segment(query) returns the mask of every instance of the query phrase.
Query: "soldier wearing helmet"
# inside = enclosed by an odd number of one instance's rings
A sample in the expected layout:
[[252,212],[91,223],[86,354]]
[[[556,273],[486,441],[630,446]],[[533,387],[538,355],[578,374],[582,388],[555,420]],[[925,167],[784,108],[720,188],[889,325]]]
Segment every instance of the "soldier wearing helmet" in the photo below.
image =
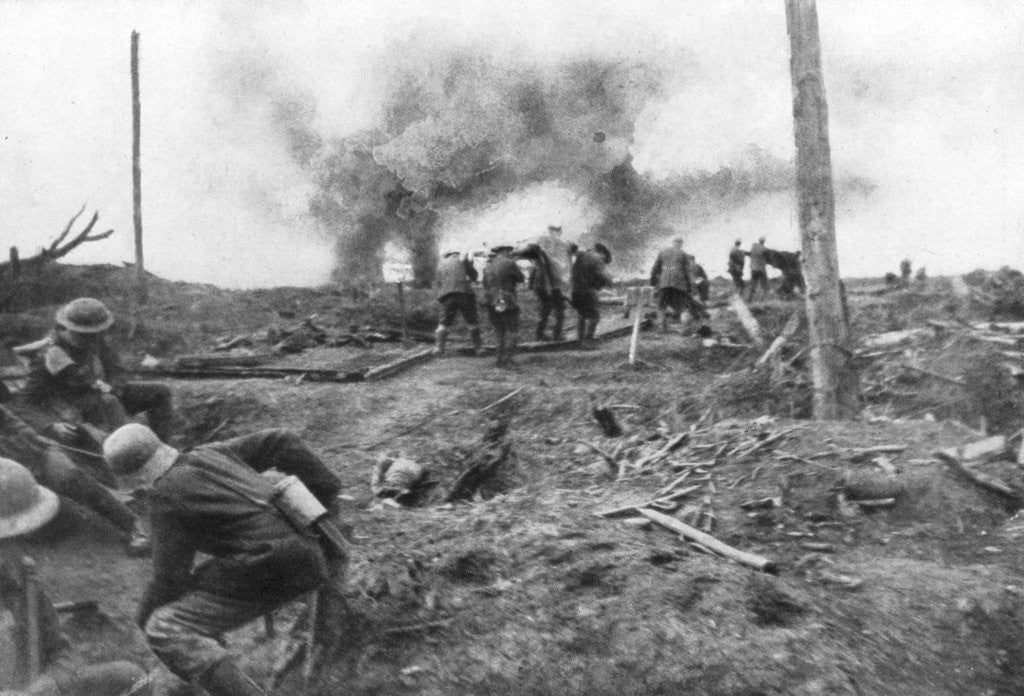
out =
[[[78,298],[60,308],[56,313],[54,331],[42,341],[15,350],[30,354],[31,368],[24,390],[24,400],[31,407],[24,416],[46,434],[51,434],[68,444],[88,446],[129,420],[128,414],[145,413],[150,426],[163,437],[170,437],[175,419],[170,388],[163,384],[152,382],[125,382],[117,356],[106,340],[106,333],[114,322],[114,317],[103,303],[93,298]],[[92,426],[104,432],[98,434],[80,426]],[[91,438],[83,437],[83,431],[92,432]]]
[[[110,521],[122,534],[129,556],[141,556],[149,552],[149,541],[143,525],[138,516],[116,497],[95,478],[77,466],[60,448],[56,442],[40,436],[26,423],[7,408],[0,406],[0,457],[8,457],[22,462],[35,478],[58,494],[84,506]],[[111,478],[110,483],[115,485],[115,481]]]
[[146,672],[136,665],[122,661],[82,666],[65,653],[56,613],[51,602],[34,580],[35,562],[25,556],[19,538],[42,527],[56,515],[59,504],[57,496],[50,490],[37,484],[30,471],[12,459],[0,458],[0,664],[9,668],[0,670],[0,691],[4,694],[51,694],[69,696],[103,693],[115,695],[131,693],[139,696],[150,692]]
[[[221,635],[277,609],[280,605],[318,587],[331,577],[333,559],[315,538],[291,525],[273,505],[274,479],[262,474],[272,468],[298,477],[323,506],[330,508],[340,488],[339,480],[292,432],[271,430],[201,446],[184,453],[160,441],[150,429],[140,424],[128,424],[112,433],[102,446],[110,468],[121,477],[124,487],[147,489],[154,546],[152,577],[146,589],[137,616],[153,652],[175,675],[200,686],[214,696],[257,696],[265,692],[243,672],[221,641]],[[205,554],[210,559],[194,566],[197,554]]]

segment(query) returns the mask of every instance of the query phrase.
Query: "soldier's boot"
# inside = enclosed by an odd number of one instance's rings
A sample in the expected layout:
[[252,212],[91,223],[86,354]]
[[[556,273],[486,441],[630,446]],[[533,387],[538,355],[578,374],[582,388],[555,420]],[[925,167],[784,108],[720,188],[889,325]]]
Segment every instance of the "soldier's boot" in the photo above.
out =
[[471,344],[473,352],[476,355],[480,353],[482,347],[481,334],[481,329],[477,326],[471,327],[470,334]]
[[586,329],[587,321],[582,318],[578,318],[576,331],[578,344],[580,348],[585,347],[586,335]]
[[253,680],[245,674],[233,659],[227,658],[217,662],[199,677],[197,684],[212,696],[266,696],[266,692]]
[[435,331],[435,336],[434,355],[443,356],[445,352],[448,333],[448,329],[443,326],[439,326]]
[[554,315],[554,322],[552,338],[553,341],[558,342],[564,341],[563,329],[564,325],[564,309],[560,308],[555,310]]

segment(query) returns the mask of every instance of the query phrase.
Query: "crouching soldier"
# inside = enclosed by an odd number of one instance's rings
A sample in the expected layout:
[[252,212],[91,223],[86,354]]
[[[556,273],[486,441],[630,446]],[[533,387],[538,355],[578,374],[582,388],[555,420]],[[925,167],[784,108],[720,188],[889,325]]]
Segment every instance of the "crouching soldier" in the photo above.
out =
[[163,438],[170,437],[176,419],[169,387],[158,382],[125,382],[117,355],[106,341],[106,333],[114,322],[114,317],[103,303],[93,298],[79,298],[62,307],[56,314],[54,329],[50,335],[35,343],[17,348],[16,352],[29,355],[31,364],[22,399],[35,411],[49,415],[49,422],[43,423],[32,419],[32,425],[53,435],[70,444],[81,434],[72,426],[84,423],[108,433],[129,421],[128,416],[145,412],[149,425]]
[[437,272],[437,284],[438,300],[442,308],[439,324],[435,332],[435,351],[439,356],[444,354],[449,330],[460,312],[469,328],[473,351],[478,352],[481,347],[481,339],[475,295],[472,284],[478,279],[478,274],[470,258],[461,256],[458,251],[445,253],[440,262]]
[[56,515],[60,503],[55,493],[37,484],[30,471],[13,460],[0,458],[0,696],[38,696],[44,694],[56,696],[128,695],[140,696],[151,693],[146,671],[131,663],[122,661],[89,665],[80,664],[67,654],[54,607],[36,579],[34,562],[25,556],[18,538],[42,527]]
[[39,436],[30,426],[9,410],[0,405],[0,457],[6,457],[21,462],[39,482],[47,486],[59,495],[69,499],[97,513],[109,521],[121,532],[129,556],[142,556],[150,551],[149,541],[141,520],[132,511],[97,480],[74,464],[55,443]]
[[[275,480],[260,473],[272,469],[296,476],[322,505],[330,508],[341,486],[338,478],[293,434],[284,430],[269,430],[199,447],[183,454],[159,440],[148,427],[131,423],[113,432],[104,444],[104,455],[125,486],[148,490],[153,546],[152,577],[145,591],[137,617],[153,652],[173,673],[217,696],[257,696],[265,692],[243,671],[221,642],[221,635],[277,609],[281,605],[321,586],[331,575],[332,562],[339,560],[314,535],[292,524],[275,505]],[[193,566],[199,552],[210,559]]]
[[582,349],[592,347],[600,317],[598,291],[611,285],[612,280],[607,270],[607,264],[611,263],[611,251],[601,243],[596,243],[593,249],[578,254],[572,266],[572,280],[571,303],[577,314],[577,338]]

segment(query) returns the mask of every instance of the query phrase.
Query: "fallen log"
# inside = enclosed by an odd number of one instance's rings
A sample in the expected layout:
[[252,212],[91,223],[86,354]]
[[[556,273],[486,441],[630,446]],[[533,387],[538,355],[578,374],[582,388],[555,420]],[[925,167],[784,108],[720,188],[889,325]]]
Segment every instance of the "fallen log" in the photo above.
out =
[[760,327],[756,319],[750,311],[748,306],[743,300],[738,293],[733,293],[730,298],[730,306],[736,314],[748,336],[758,349],[763,349],[764,345],[764,341],[761,335]]
[[917,367],[909,364],[903,363],[901,367],[908,370],[962,387],[966,386],[966,384],[963,380],[938,373],[922,368]]
[[367,381],[374,380],[389,376],[420,363],[428,361],[434,357],[434,352],[433,348],[425,348],[411,354],[383,365],[372,368],[366,371],[364,376]]
[[673,517],[655,511],[644,509],[638,509],[639,513],[656,523],[678,533],[683,539],[695,542],[719,555],[730,559],[763,572],[773,572],[777,566],[773,561],[758,555],[736,549],[708,534],[686,524]]
[[275,358],[273,354],[266,353],[262,354],[246,354],[218,355],[198,354],[177,356],[174,360],[173,366],[177,369],[201,369],[209,367],[249,367],[261,365]]
[[301,377],[303,381],[348,383],[365,381],[364,371],[345,372],[329,369],[290,367],[225,367],[191,368],[172,368],[158,367],[135,370],[131,374],[139,376],[151,377],[156,376],[180,379],[278,379],[288,377]]
[[988,437],[956,448],[948,452],[962,461],[970,461],[974,460],[1000,457],[1007,453],[1007,440],[1005,436],[996,436]]
[[949,451],[940,450],[933,453],[934,456],[980,488],[998,494],[1018,506],[1022,503],[1020,492],[999,479],[968,467]]

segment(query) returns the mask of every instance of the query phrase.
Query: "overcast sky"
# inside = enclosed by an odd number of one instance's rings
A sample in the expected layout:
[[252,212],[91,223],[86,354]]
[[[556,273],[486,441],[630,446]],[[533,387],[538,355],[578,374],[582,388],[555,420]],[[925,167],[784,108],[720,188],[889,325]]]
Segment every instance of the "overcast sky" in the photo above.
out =
[[[784,1],[528,0],[507,3],[446,0],[259,2],[0,1],[0,240],[27,255],[53,238],[82,204],[100,212],[99,228],[117,231],[111,239],[73,252],[72,263],[132,260],[131,131],[129,52],[131,30],[141,33],[143,125],[143,209],[148,268],[161,276],[238,287],[325,282],[333,262],[330,240],[305,211],[312,185],[270,129],[261,103],[243,101],[230,86],[240,61],[275,66],[281,80],[316,98],[315,128],[325,137],[343,136],[375,124],[382,84],[397,46],[473,47],[513,62],[554,62],[584,56],[639,59],[672,66],[665,94],[643,108],[630,148],[637,170],[655,177],[728,166],[750,142],[787,161],[794,155]],[[1014,0],[818,0],[835,175],[860,177],[874,184],[872,192],[841,197],[836,213],[841,271],[845,275],[880,275],[908,257],[934,274],[1021,265],[1024,252],[1024,3]],[[679,230],[711,274],[723,273],[730,240],[765,235],[775,249],[800,248],[791,195],[759,195],[738,209],[679,221]],[[471,247],[482,239],[481,225],[539,232],[557,217],[571,239],[593,221],[593,210],[577,196],[554,183],[520,192],[495,208],[444,216],[444,244]]]

